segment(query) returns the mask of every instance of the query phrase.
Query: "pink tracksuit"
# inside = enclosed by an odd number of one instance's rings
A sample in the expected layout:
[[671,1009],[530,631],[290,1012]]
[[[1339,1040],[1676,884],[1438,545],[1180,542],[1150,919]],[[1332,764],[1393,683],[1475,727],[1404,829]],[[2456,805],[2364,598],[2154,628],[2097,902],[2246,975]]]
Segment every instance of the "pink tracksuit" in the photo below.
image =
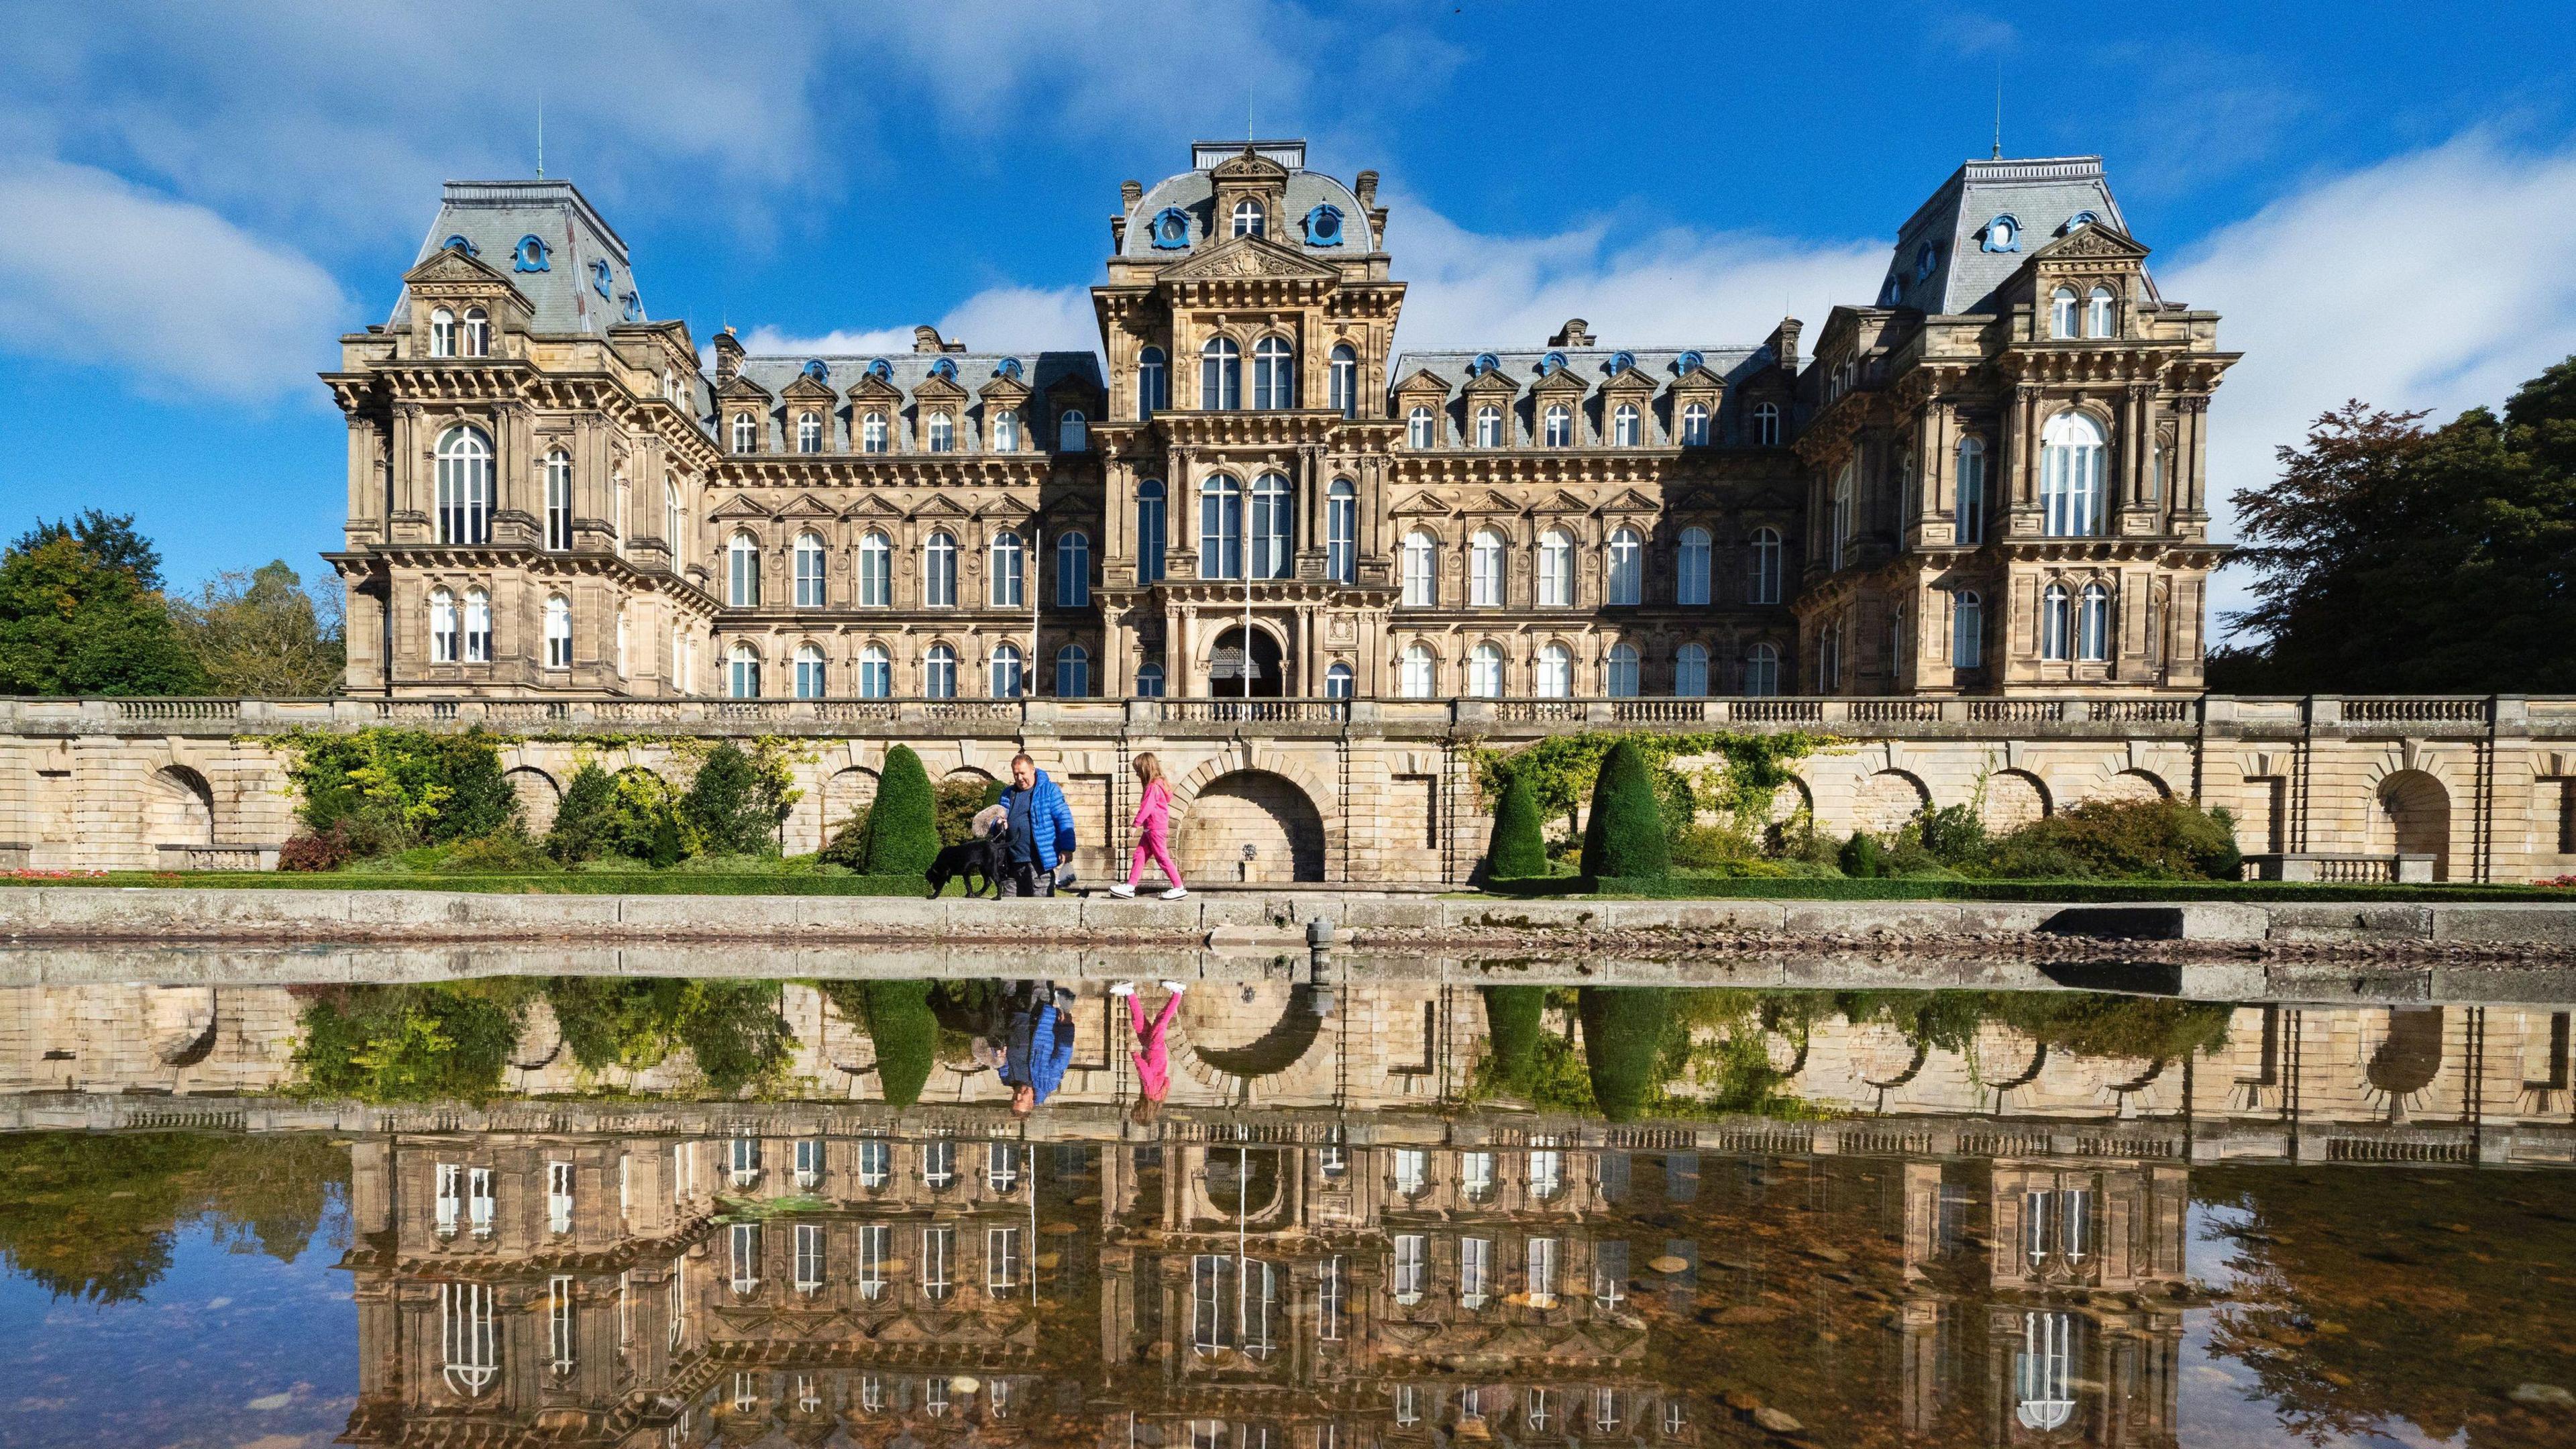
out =
[[1150,857],[1174,888],[1183,884],[1168,850],[1167,840],[1171,797],[1169,789],[1162,780],[1156,779],[1146,785],[1133,821],[1140,835],[1132,851],[1128,885],[1132,888],[1140,882],[1146,860]]
[[1133,993],[1127,997],[1132,1025],[1142,1049],[1131,1054],[1143,1096],[1156,1101],[1164,1101],[1169,1087],[1168,1058],[1165,1036],[1166,1030],[1177,1010],[1181,997],[1176,993],[1167,996],[1158,1017],[1148,1026],[1140,999]]

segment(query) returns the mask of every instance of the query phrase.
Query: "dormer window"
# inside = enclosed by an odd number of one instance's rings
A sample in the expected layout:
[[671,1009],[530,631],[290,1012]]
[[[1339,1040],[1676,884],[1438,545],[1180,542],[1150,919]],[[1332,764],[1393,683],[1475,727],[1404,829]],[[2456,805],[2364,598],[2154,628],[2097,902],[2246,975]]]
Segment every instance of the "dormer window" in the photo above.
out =
[[954,440],[954,424],[951,415],[944,410],[932,413],[927,426],[927,450],[934,453],[946,453],[953,450]]
[[1634,369],[1635,365],[1635,355],[1631,352],[1623,350],[1613,354],[1609,364],[1609,374],[1614,377]]
[[1476,446],[1480,448],[1499,448],[1504,446],[1503,414],[1499,408],[1489,405],[1477,409],[1475,416],[1475,430]]
[[1470,376],[1479,376],[1492,371],[1499,366],[1499,360],[1495,354],[1488,352],[1479,354],[1470,362],[1468,370]]
[[1992,218],[1980,232],[1981,249],[1989,253],[2010,253],[2019,251],[2021,228],[2017,219],[2007,213]]
[[1686,375],[1703,367],[1706,360],[1700,352],[1693,350],[1681,353],[1675,360],[1675,370],[1678,375]]
[[2060,229],[2060,235],[2068,234],[2080,227],[2099,223],[2097,215],[2090,210],[2082,210],[2071,217]]
[[445,308],[437,308],[431,312],[429,335],[430,356],[438,358],[455,356],[456,322],[454,314]]
[[490,326],[488,314],[482,307],[468,307],[464,315],[461,333],[460,348],[462,356],[479,358],[490,356]]
[[880,358],[871,361],[867,366],[866,371],[868,376],[880,381],[890,381],[892,369],[890,364],[887,360]]
[[2050,308],[2050,334],[2053,338],[2068,339],[2077,337],[2078,306],[2076,294],[2071,288],[2061,286],[2052,292]]
[[1236,203],[1232,211],[1232,236],[1237,237],[1259,237],[1265,235],[1265,216],[1261,204],[1253,198],[1244,198]]
[[1187,214],[1177,207],[1167,207],[1156,215],[1149,230],[1149,239],[1156,249],[1179,249],[1187,246],[1189,238],[1189,220]]
[[819,383],[828,381],[829,373],[828,365],[820,359],[810,359],[803,364],[801,371],[802,376]]
[[952,358],[942,357],[931,363],[930,371],[932,375],[945,381],[954,383],[957,373],[956,363]]
[[622,318],[629,323],[642,321],[643,313],[639,295],[632,290],[621,294],[618,299]]
[[1058,433],[1058,446],[1060,451],[1074,453],[1087,451],[1087,417],[1081,410],[1067,410],[1060,415]]
[[1343,217],[1339,209],[1328,204],[1319,204],[1306,215],[1304,226],[1307,244],[1318,246],[1338,245],[1343,239]]
[[1614,447],[1636,447],[1640,445],[1641,427],[1640,411],[1634,405],[1622,403],[1614,412]]
[[1573,446],[1573,419],[1571,410],[1562,405],[1550,405],[1544,413],[1544,443],[1548,448],[1566,448]]
[[1568,360],[1562,351],[1550,351],[1543,356],[1540,363],[1540,372],[1543,377],[1565,369]]
[[550,249],[541,238],[532,233],[520,239],[514,250],[514,270],[523,273],[544,272],[550,270]]
[[882,454],[887,452],[889,447],[889,429],[886,415],[881,412],[872,411],[865,415],[862,425],[862,451],[871,454]]
[[1695,402],[1684,407],[1681,422],[1681,442],[1683,446],[1706,446],[1710,440],[1709,431],[1710,415],[1708,407]]
[[1023,378],[1023,366],[1017,358],[1007,357],[1000,360],[994,370],[994,376],[1006,380],[1017,381]]
[[1914,274],[1917,280],[1928,280],[1938,266],[1940,253],[1937,245],[1927,241],[1918,245],[1914,260]]
[[1879,305],[1883,307],[1894,307],[1898,305],[1902,294],[1902,282],[1896,275],[1890,275],[1885,281],[1880,294]]
[[808,413],[800,416],[797,429],[798,451],[805,454],[817,454],[822,451],[823,431],[821,418],[817,414]]
[[589,264],[592,285],[595,292],[604,299],[610,297],[612,274],[610,266],[605,260],[595,259]]
[[995,416],[993,427],[993,446],[995,451],[1004,453],[1017,452],[1020,448],[1019,415],[1015,411],[1004,409]]
[[2087,297],[2085,335],[2091,338],[2111,338],[2115,331],[2115,297],[2107,287],[2096,286]]
[[459,251],[470,257],[479,257],[479,251],[470,240],[461,234],[453,234],[442,243],[441,249]]
[[1407,427],[1409,448],[1426,451],[1435,445],[1435,416],[1431,407],[1418,405],[1409,410]]

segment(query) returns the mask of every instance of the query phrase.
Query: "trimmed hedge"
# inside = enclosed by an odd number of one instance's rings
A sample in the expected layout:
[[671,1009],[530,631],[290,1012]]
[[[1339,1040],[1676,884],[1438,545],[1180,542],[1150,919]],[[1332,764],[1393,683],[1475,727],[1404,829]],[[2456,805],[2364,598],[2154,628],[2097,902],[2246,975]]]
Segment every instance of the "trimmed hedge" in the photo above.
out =
[[1480,988],[1486,1013],[1493,1084],[1513,1093],[1526,1093],[1534,1076],[1538,1039],[1542,1031],[1547,988],[1541,986],[1503,985]]
[[1667,876],[1670,868],[1664,816],[1653,779],[1640,752],[1631,741],[1622,738],[1605,755],[1596,781],[1581,858],[1582,872],[1589,877],[1656,878]]
[[940,849],[933,788],[920,758],[908,745],[896,745],[887,752],[865,830],[864,872],[868,875],[925,877]]
[[1672,1026],[1671,990],[1661,987],[1583,987],[1578,992],[1578,1010],[1586,1062],[1595,1100],[1603,1116],[1612,1122],[1634,1121],[1662,1091],[1659,1073],[1665,1040]]
[[1550,872],[1535,789],[1524,775],[1516,773],[1508,779],[1497,807],[1488,850],[1489,873],[1501,877],[1543,876]]
[[2428,903],[2553,902],[2576,904],[2576,891],[2551,887],[2490,884],[2391,885],[2200,881],[2002,880],[1800,877],[1748,878],[1560,876],[1494,880],[1485,887],[1488,894],[1520,899],[1599,896],[1659,899],[1794,900],[1939,900],[2070,903],[2228,901]]

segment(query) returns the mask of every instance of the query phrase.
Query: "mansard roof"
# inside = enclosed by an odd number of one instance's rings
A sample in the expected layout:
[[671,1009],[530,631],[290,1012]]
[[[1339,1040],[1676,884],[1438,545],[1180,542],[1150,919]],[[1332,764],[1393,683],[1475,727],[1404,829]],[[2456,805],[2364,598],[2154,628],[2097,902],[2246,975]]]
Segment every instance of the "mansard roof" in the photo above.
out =
[[[543,334],[605,334],[614,325],[647,320],[625,244],[569,180],[447,181],[440,208],[413,265],[432,259],[460,236],[475,259],[506,278],[530,301],[533,331]],[[389,325],[398,329],[408,325],[408,288],[397,299]],[[534,255],[522,257],[522,242],[532,237],[540,244]]]
[[[1972,160],[1965,162],[1900,228],[1889,271],[1876,300],[1878,306],[1905,307],[1936,315],[1971,315],[1995,310],[1994,294],[2037,249],[2070,232],[2087,217],[2127,235],[2128,227],[2112,194],[2099,156]],[[1995,249],[1988,230],[1998,218],[2010,218],[2014,230],[2007,249]]]
[[[1193,169],[1165,179],[1146,189],[1139,203],[1128,210],[1121,255],[1130,260],[1169,261],[1188,256],[1209,243],[1231,238],[1231,219],[1215,215],[1215,169],[1249,150],[1287,171],[1277,241],[1307,255],[1334,258],[1363,256],[1377,249],[1367,210],[1347,185],[1326,174],[1305,170],[1305,146],[1303,141],[1268,141],[1239,143],[1201,142],[1193,144]],[[1319,205],[1332,205],[1341,215],[1338,240],[1326,246],[1307,241],[1302,221]],[[1154,219],[1175,208],[1189,219],[1188,241],[1180,247],[1157,247],[1152,230]]]
[[[1774,362],[1767,345],[1739,345],[1632,347],[1542,348],[1508,352],[1467,350],[1399,353],[1391,370],[1399,390],[1419,386],[1425,381],[1446,383],[1449,400],[1463,394],[1481,372],[1471,370],[1480,358],[1492,357],[1495,371],[1524,390],[1552,371],[1551,358],[1561,359],[1565,373],[1580,382],[1587,397],[1623,373],[1613,364],[1626,355],[1629,367],[1653,382],[1659,395],[1693,371],[1703,370],[1733,387]],[[1683,363],[1693,352],[1699,357],[1696,369]]]
[[953,364],[955,385],[970,397],[995,378],[1005,375],[1004,363],[1017,366],[1020,381],[1035,393],[1046,394],[1068,379],[1093,392],[1103,391],[1100,364],[1091,352],[1041,350],[1010,353],[922,352],[907,351],[876,354],[805,354],[744,357],[740,372],[778,395],[803,375],[808,362],[819,361],[825,365],[825,383],[845,396],[869,376],[872,363],[885,363],[885,380],[909,405],[941,361]]

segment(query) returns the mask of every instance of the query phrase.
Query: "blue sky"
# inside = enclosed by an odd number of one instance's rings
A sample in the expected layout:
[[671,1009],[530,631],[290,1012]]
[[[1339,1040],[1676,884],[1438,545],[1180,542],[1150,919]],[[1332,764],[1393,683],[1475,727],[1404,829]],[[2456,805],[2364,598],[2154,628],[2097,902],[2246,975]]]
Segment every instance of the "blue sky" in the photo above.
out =
[[977,345],[1091,345],[1089,306],[1120,181],[1179,170],[1193,137],[1244,134],[1308,136],[1318,167],[1382,172],[1396,274],[1411,281],[1403,345],[1534,344],[1566,316],[1586,316],[1606,342],[1757,341],[1786,306],[1816,326],[1834,302],[1870,299],[1896,226],[1961,159],[1987,153],[2000,66],[2009,154],[2101,153],[2167,296],[2223,311],[2222,341],[2248,353],[2216,407],[2216,495],[2268,476],[2272,448],[2343,397],[2446,410],[2489,399],[2576,348],[2576,27],[2566,5],[2166,5],[2105,20],[2095,7],[1173,3],[794,7],[445,3],[434,7],[3,4],[0,13],[0,407],[0,526],[93,505],[139,513],[180,585],[282,554],[303,570],[336,541],[345,488],[342,426],[314,373],[335,361],[337,334],[383,319],[448,177],[528,174],[543,96],[547,174],[575,179],[627,239],[650,313],[789,347],[822,337],[899,339],[926,320]]

